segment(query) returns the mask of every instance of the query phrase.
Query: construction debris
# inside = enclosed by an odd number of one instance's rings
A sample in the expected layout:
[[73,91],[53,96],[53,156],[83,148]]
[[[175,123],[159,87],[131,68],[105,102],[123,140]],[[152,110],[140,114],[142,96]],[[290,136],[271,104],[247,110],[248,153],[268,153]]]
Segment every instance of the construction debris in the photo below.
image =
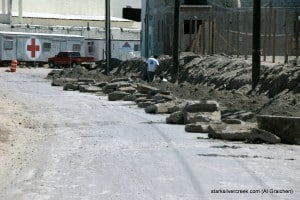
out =
[[[274,144],[281,142],[295,144],[300,144],[298,115],[300,115],[300,95],[298,91],[300,79],[299,67],[295,66],[290,68],[282,65],[274,66],[263,65],[264,76],[256,91],[250,91],[250,81],[251,65],[241,59],[237,59],[224,55],[217,55],[202,57],[192,54],[181,55],[181,71],[178,78],[173,76],[170,66],[172,59],[167,56],[161,56],[158,72],[168,81],[161,82],[161,79],[151,83],[143,82],[145,71],[145,65],[142,58],[125,61],[115,66],[111,66],[112,75],[107,76],[102,73],[103,69],[99,68],[88,70],[79,66],[72,69],[50,71],[48,77],[52,78],[52,86],[63,86],[65,90],[77,90],[84,92],[96,93],[100,95],[107,95],[110,101],[122,100],[135,102],[139,107],[144,108],[146,113],[155,114],[170,114],[166,119],[166,123],[173,124],[184,124],[187,132],[207,133],[210,138],[243,141],[254,143],[259,142]],[[256,114],[264,114],[266,113],[293,116],[297,118],[286,119],[289,117],[271,117],[258,116],[258,126],[255,119]],[[286,120],[290,122],[285,124]]]

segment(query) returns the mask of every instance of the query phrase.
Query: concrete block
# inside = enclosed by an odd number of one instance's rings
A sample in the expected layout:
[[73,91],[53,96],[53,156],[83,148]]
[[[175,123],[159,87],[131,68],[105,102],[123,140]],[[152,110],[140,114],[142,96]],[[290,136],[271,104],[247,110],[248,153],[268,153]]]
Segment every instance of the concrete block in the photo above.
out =
[[167,101],[171,101],[175,99],[175,97],[171,95],[157,94],[156,95],[152,97],[155,101],[159,101],[162,100]]
[[138,103],[138,107],[143,108],[147,108],[149,106],[153,105],[153,102],[151,101],[147,101],[143,102],[140,102]]
[[79,91],[81,92],[92,93],[101,92],[102,90],[101,88],[94,86],[84,85],[80,85],[79,87]]
[[114,78],[116,79],[112,79],[110,82],[110,83],[123,82],[129,82],[133,81],[129,78]]
[[213,112],[201,112],[193,113],[185,112],[185,117],[184,115],[185,120],[185,124],[188,124],[200,122],[220,122],[221,120],[221,113],[220,111],[217,111]]
[[136,96],[132,94],[130,94],[126,96],[122,99],[125,101],[135,101],[136,100]]
[[252,128],[256,128],[256,124],[252,124],[248,123],[244,125],[233,124],[227,125],[229,124],[225,124],[221,123],[223,124],[210,124],[208,130],[209,128],[209,132],[208,136],[211,138],[227,140],[236,141],[246,141],[249,137],[251,133]]
[[104,87],[109,83],[106,82],[101,82],[93,84],[95,85],[95,86],[103,88]]
[[109,93],[108,96],[108,100],[111,101],[124,100],[122,99],[130,94],[125,92],[119,91],[114,91],[116,92]]
[[151,101],[153,99],[150,99],[146,97],[138,97],[140,98],[136,98],[135,101],[137,104],[141,102]]
[[281,142],[281,139],[277,136],[267,131],[261,129],[253,128],[251,131],[251,133],[247,139],[247,141],[251,143],[255,143],[259,141],[260,141],[271,144],[276,144]]
[[106,86],[104,86],[105,91],[107,89],[112,89],[116,90],[118,87],[120,85],[116,82],[114,83],[107,83]]
[[169,108],[169,113],[172,113],[178,111],[183,111],[186,105],[186,101],[184,100],[182,100],[178,99],[180,100],[175,100],[175,105]]
[[148,94],[157,92],[157,94],[160,90],[159,89],[148,85],[142,84],[137,84],[137,88],[138,92],[139,92],[143,94]]
[[68,83],[64,85],[63,90],[71,90],[72,91],[79,90],[79,85],[76,83]]
[[145,97],[147,98],[149,96],[146,94],[136,93],[134,94],[136,98]]
[[224,119],[223,122],[227,124],[243,124],[246,123],[241,120],[237,119],[233,119],[227,118],[229,119]]
[[209,131],[209,124],[207,123],[195,123],[191,124],[187,124],[185,127],[185,131],[187,132],[196,133],[208,133]]
[[117,88],[124,87],[131,87],[132,85],[131,83],[127,82],[115,82],[111,83],[111,82],[107,84],[104,88],[105,90],[108,89],[112,89],[116,90]]
[[218,111],[219,109],[219,104],[215,101],[211,101],[204,100],[194,103],[187,103],[186,108],[185,106],[185,111],[188,112],[192,113],[193,112],[211,112]]
[[77,79],[67,78],[58,78],[54,77],[52,80],[52,84],[50,85],[55,86],[63,86],[68,83],[76,83],[77,81]]
[[170,115],[170,116],[166,118],[166,123],[169,124],[184,124],[184,112],[180,111],[176,111],[178,112],[175,112],[171,114]]
[[133,87],[121,87],[116,89],[118,90],[116,91],[121,91],[126,92],[132,94],[136,92],[136,89]]
[[95,80],[94,79],[80,78],[79,77],[78,82],[82,82],[86,84],[95,84]]
[[258,115],[257,118],[258,124],[258,128],[265,130],[274,134],[281,138],[281,142],[283,143],[294,144],[300,145],[300,117],[292,117],[280,116],[262,115]]
[[154,103],[150,105],[145,108],[145,112],[148,113],[154,114],[156,110],[156,106]]

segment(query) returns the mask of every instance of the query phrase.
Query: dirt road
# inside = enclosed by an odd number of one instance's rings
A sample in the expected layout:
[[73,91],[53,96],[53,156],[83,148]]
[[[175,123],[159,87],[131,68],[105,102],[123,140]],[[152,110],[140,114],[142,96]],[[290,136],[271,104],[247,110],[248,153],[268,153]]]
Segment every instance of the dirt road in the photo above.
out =
[[0,69],[0,200],[42,200],[46,199],[57,200],[97,200],[150,200],[154,199],[171,200],[226,199],[300,199],[300,190],[299,186],[300,176],[300,147],[289,145],[255,145],[236,142],[226,142],[208,139],[206,134],[189,134],[184,132],[184,126],[165,125],[165,115],[149,115],[135,105],[127,102],[109,102],[106,97],[98,97],[94,95],[63,91],[61,87],[51,87],[49,80],[44,79],[50,70],[44,69],[18,69],[17,73],[10,73],[4,72],[5,68]]

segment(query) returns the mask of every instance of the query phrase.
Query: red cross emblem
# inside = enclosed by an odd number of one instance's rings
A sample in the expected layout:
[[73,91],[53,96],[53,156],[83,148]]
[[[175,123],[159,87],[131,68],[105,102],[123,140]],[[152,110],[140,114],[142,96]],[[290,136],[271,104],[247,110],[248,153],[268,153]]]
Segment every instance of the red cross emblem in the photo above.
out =
[[28,57],[32,60],[35,60],[40,56],[41,52],[41,46],[40,42],[37,38],[33,37],[31,37],[31,38],[27,40],[26,45],[26,53]]
[[27,51],[30,51],[31,53],[31,57],[34,58],[36,57],[36,51],[40,51],[40,46],[36,45],[36,41],[35,38],[32,38],[31,40],[31,44],[29,45],[27,45]]

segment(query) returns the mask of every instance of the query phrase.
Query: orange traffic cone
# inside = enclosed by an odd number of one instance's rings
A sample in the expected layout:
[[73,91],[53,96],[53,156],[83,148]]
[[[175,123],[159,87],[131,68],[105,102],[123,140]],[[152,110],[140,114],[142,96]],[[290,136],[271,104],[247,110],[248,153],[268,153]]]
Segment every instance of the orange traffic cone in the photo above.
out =
[[12,60],[11,62],[10,71],[12,72],[16,72],[17,64],[18,63],[17,60]]

